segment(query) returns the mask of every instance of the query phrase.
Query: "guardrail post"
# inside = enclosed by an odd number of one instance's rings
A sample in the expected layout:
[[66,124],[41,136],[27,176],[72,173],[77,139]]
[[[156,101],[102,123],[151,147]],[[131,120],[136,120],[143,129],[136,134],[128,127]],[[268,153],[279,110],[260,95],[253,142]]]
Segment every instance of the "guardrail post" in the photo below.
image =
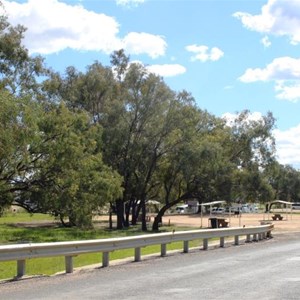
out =
[[109,252],[103,252],[102,255],[102,267],[108,267],[109,265]]
[[234,239],[234,243],[235,245],[239,245],[239,236],[237,235],[235,235]]
[[263,232],[262,235],[263,239],[266,239],[266,232]]
[[189,251],[189,241],[184,241],[184,245],[182,246],[184,246],[183,249],[184,247],[183,251],[184,253],[188,253]]
[[73,273],[73,257],[71,256],[65,256],[65,265],[66,273]]
[[253,241],[257,241],[257,234],[255,234],[257,233],[253,234]]
[[134,261],[137,262],[141,260],[141,249],[142,248],[139,247],[135,248],[135,252]]
[[262,233],[259,233],[258,236],[259,240],[262,240],[263,238],[263,237]]
[[220,247],[222,247],[223,248],[225,244],[225,237],[220,237]]
[[246,242],[251,242],[251,235],[249,234],[247,234],[246,238]]
[[167,250],[167,245],[165,244],[161,244],[161,256],[166,256]]
[[208,248],[208,239],[206,238],[204,239],[203,240],[203,250],[207,250]]
[[26,267],[26,261],[24,260],[18,260],[17,263],[17,277],[21,277],[25,275]]

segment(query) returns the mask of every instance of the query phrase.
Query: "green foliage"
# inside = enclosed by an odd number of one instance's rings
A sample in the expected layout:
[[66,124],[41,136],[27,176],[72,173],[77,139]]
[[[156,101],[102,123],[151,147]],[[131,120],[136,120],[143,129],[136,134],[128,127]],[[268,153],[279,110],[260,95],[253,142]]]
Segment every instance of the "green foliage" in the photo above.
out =
[[68,217],[72,225],[85,226],[91,226],[92,213],[107,202],[112,200],[120,195],[120,179],[117,173],[110,170],[110,168],[103,164],[101,151],[99,153],[101,138],[101,127],[96,124],[91,124],[87,114],[78,112],[74,113],[68,110],[62,103],[59,107],[55,107],[51,110],[44,113],[40,119],[39,124],[40,133],[39,136],[39,143],[33,145],[34,153],[38,153],[43,156],[40,167],[35,172],[32,176],[32,181],[39,182],[31,192],[33,202],[46,212],[52,212],[62,218]]
[[13,26],[8,22],[6,16],[2,15],[0,18],[0,89],[4,88],[16,95],[25,95],[30,93],[32,97],[34,96],[38,98],[39,85],[35,77],[39,76],[46,75],[48,71],[43,65],[43,58],[39,56],[33,57],[29,56],[28,51],[22,44],[22,42],[24,35],[25,29],[22,25]]
[[265,176],[272,187],[274,191],[274,195],[273,199],[278,199],[295,202],[300,202],[300,172],[292,167],[288,165],[282,165],[277,162],[273,162],[275,163],[269,165],[266,169],[264,173]]
[[39,114],[39,109],[33,102],[31,106],[29,101],[25,99],[16,99],[7,92],[3,90],[0,90],[0,104],[1,108],[0,115],[0,207],[11,204],[14,198],[14,192],[17,190],[21,190],[26,189],[26,183],[21,178],[25,176],[24,174],[31,171],[33,157],[32,157],[29,149],[29,145],[34,142],[36,129],[36,121],[35,121]]
[[1,209],[15,201],[24,205],[30,201],[30,206],[44,212],[51,212],[64,218],[69,217],[72,224],[80,226],[90,226],[93,211],[121,194],[119,175],[102,162],[101,145],[101,127],[96,124],[91,124],[89,116],[83,112],[71,112],[62,104],[58,106],[53,105],[47,106],[19,98],[12,97],[8,92],[0,91],[0,101],[2,109],[0,115],[1,152],[0,161],[0,205]]

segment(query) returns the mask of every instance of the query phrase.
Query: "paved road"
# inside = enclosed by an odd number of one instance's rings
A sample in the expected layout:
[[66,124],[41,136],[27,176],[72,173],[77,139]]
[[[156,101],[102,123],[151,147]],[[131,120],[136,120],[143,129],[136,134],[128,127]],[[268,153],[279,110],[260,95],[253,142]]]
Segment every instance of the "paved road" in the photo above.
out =
[[38,299],[131,299],[198,299],[224,299],[262,300],[269,299],[278,299],[283,300],[300,299],[300,233],[295,234],[277,235],[273,239],[237,246],[230,245],[223,249],[195,250],[188,254],[177,253],[170,254],[165,258],[148,258],[138,263],[131,263],[86,271],[74,274],[37,278],[8,283],[0,284],[0,299],[6,300],[15,299],[27,300]]

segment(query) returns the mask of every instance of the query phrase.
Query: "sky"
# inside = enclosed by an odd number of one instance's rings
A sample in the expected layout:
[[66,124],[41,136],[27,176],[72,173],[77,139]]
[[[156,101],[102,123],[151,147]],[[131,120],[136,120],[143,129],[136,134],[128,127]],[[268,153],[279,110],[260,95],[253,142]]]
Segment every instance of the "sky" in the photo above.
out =
[[124,49],[130,60],[142,63],[151,71],[162,77],[169,87],[175,91],[185,90],[191,93],[199,107],[219,117],[232,116],[246,109],[250,110],[254,119],[271,111],[276,119],[276,128],[273,133],[276,139],[277,159],[282,164],[288,164],[300,170],[300,0],[14,0],[2,0],[8,20],[14,25],[21,24],[27,28],[23,42],[32,55],[41,54],[45,59],[46,65],[63,74],[67,66],[74,66],[79,70],[83,71],[97,60],[105,66],[110,66],[110,54],[115,50]]

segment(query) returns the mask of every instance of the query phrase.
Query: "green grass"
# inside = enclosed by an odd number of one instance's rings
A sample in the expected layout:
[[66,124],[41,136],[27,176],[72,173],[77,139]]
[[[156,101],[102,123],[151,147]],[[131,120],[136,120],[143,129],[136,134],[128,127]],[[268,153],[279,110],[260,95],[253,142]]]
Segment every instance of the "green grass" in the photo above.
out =
[[[81,230],[77,228],[66,228],[62,227],[58,224],[46,224],[41,221],[49,221],[49,223],[55,221],[53,217],[41,214],[13,213],[15,214],[7,214],[0,218],[0,244],[6,244],[50,242],[95,239],[129,236],[146,234],[140,230],[140,226],[131,227],[124,230],[110,230],[106,229],[108,222],[104,222],[105,225],[96,223],[95,229],[87,230]],[[59,272],[64,272],[65,268],[65,262],[64,257],[52,257],[48,258],[42,258],[26,260],[26,275],[38,275],[42,274],[49,275]],[[102,258],[102,253],[92,253],[78,256],[74,258],[74,267],[76,268],[88,265],[95,264],[101,266]],[[16,261],[11,261],[7,262],[0,262],[0,279],[12,279],[16,274]],[[126,258],[134,256],[134,249],[125,249],[116,251],[110,253],[110,260],[114,260]],[[142,248],[142,255],[160,253],[160,245],[155,245]],[[175,242],[167,245],[167,250],[183,249],[183,242]],[[164,232],[174,230],[175,226],[164,226],[159,229]],[[190,242],[190,247],[194,247],[200,245],[201,240]],[[186,227],[175,228],[177,231],[182,230],[189,230],[192,228]],[[35,226],[31,225],[35,222]]]
[[1,217],[0,218],[0,224],[16,223],[21,222],[29,222],[50,221],[54,221],[55,219],[54,217],[46,214],[39,214],[41,213],[32,214],[24,212],[16,213],[7,212]]

